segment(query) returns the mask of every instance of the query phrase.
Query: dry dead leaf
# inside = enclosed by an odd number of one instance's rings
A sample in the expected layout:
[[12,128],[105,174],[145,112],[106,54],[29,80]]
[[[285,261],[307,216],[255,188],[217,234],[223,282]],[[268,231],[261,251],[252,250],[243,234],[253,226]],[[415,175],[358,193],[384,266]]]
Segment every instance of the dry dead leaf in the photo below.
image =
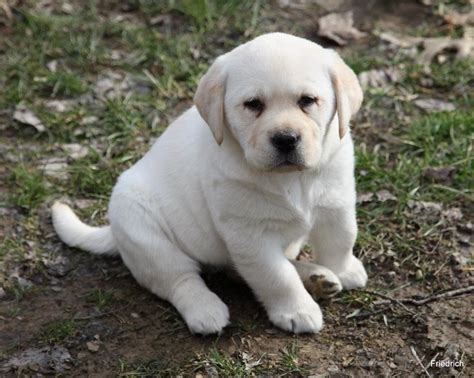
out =
[[58,64],[59,63],[58,60],[50,60],[46,65],[46,66],[48,69],[50,71],[54,73],[57,72]]
[[76,105],[77,101],[71,100],[49,100],[51,101],[47,101],[44,103],[45,107],[54,112],[61,113],[65,112],[71,109]]
[[417,60],[422,64],[427,65],[431,63],[435,56],[445,50],[455,50],[457,59],[465,58],[470,56],[474,46],[474,40],[472,30],[466,30],[469,28],[466,28],[463,38],[453,39],[448,37],[442,38],[428,38],[424,39],[423,44],[424,50]]
[[434,99],[418,99],[414,101],[414,104],[418,107],[430,113],[443,112],[447,112],[454,111],[456,108],[454,104],[450,102]]
[[456,167],[452,166],[435,168],[431,167],[427,168],[423,171],[423,177],[424,177],[432,181],[439,182],[449,182],[451,181],[456,170]]
[[10,20],[13,18],[13,14],[12,13],[11,8],[7,0],[0,0],[0,9],[2,9],[8,19]]
[[353,12],[349,10],[348,12],[338,13],[331,13],[319,19],[318,24],[318,35],[329,39],[342,46],[347,44],[349,40],[358,39],[367,35],[367,33],[360,31],[354,27]]
[[379,38],[383,41],[401,48],[409,48],[419,44],[422,42],[423,38],[419,37],[399,36],[397,36],[390,32],[384,32],[379,34]]
[[69,15],[74,13],[74,8],[71,3],[65,2],[61,4],[61,11],[64,13]]
[[362,193],[357,195],[357,203],[364,203],[373,201],[374,193]]
[[100,98],[107,98],[111,99],[120,96],[124,91],[129,89],[129,86],[124,79],[124,76],[118,73],[110,71],[100,76],[95,85],[94,90],[95,94]]
[[57,373],[62,373],[71,368],[70,363],[72,362],[72,358],[69,352],[66,348],[59,346],[49,346],[41,348],[29,348],[15,355],[9,359],[5,365],[7,368],[21,371],[26,369],[30,369],[38,373],[46,374]]
[[381,190],[377,192],[376,191],[376,196],[378,200],[378,201],[382,202],[391,201],[389,200],[396,201],[397,199],[397,197],[387,190]]
[[66,159],[62,158],[49,158],[40,161],[40,168],[43,170],[44,174],[50,177],[58,179],[63,180],[67,179],[68,175],[67,170],[68,165]]
[[85,117],[81,119],[80,124],[83,125],[88,125],[96,123],[99,119],[98,117],[94,116],[85,116]]
[[447,220],[452,221],[458,221],[462,219],[463,218],[463,214],[459,208],[453,207],[454,208],[450,208],[443,211],[442,214]]
[[61,145],[61,147],[64,151],[68,153],[69,157],[75,160],[83,158],[88,155],[89,151],[88,147],[80,145],[81,144],[76,143],[72,143],[70,144],[65,144]]
[[449,10],[443,17],[444,20],[449,24],[457,26],[463,26],[469,24],[474,24],[474,10],[471,9],[468,13],[460,13],[456,11],[452,10]]
[[96,200],[88,199],[76,199],[74,202],[75,206],[80,209],[85,209],[90,207],[97,203],[97,201]]
[[46,257],[42,257],[42,262],[46,268],[47,272],[52,276],[57,277],[62,277],[66,275],[72,268],[68,260],[65,256],[59,255],[54,258],[55,259],[50,259]]
[[393,67],[387,67],[389,68],[375,69],[361,72],[358,76],[360,83],[363,88],[378,87],[385,87],[389,84],[398,82],[401,78],[401,73],[397,68]]
[[110,70],[100,74],[96,83],[95,82],[94,91],[95,95],[102,100],[107,99],[113,99],[121,96],[125,96],[132,92],[147,93],[151,90],[151,84],[147,81],[143,80],[136,76],[133,77],[129,74]]
[[417,62],[424,65],[429,65],[436,56],[443,51],[448,50],[452,50],[456,51],[456,59],[470,57],[473,49],[474,49],[474,28],[470,27],[466,27],[462,38],[454,38],[446,37],[430,38],[401,36],[396,36],[388,32],[381,33],[379,37],[383,40],[389,43],[402,48],[409,48],[418,46],[422,46],[424,50],[417,58]]
[[94,353],[99,351],[100,347],[100,342],[97,340],[93,340],[86,343],[86,345],[88,350]]
[[441,204],[433,202],[419,201],[409,201],[408,204],[408,208],[411,209],[411,212],[416,215],[429,216],[433,216],[441,214],[442,208]]
[[14,120],[23,124],[29,125],[34,127],[38,132],[44,132],[46,129],[41,121],[32,111],[22,104],[18,104],[15,109],[13,116]]

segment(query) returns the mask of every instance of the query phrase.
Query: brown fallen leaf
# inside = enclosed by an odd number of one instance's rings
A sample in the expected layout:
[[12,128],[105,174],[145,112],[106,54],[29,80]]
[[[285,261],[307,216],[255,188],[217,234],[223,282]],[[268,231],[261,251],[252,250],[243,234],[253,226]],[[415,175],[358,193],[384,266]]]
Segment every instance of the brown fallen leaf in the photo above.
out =
[[389,32],[380,33],[379,37],[383,40],[391,44],[401,48],[410,48],[418,46],[423,46],[423,52],[417,57],[417,62],[424,65],[429,65],[436,56],[443,51],[448,50],[452,50],[456,51],[455,59],[470,57],[473,49],[474,49],[474,28],[470,27],[466,27],[462,38],[439,37],[435,38],[412,37],[406,36],[397,36]]
[[428,112],[428,113],[447,112],[454,111],[456,108],[454,104],[450,102],[434,99],[418,99],[414,101],[414,104],[418,107]]
[[72,267],[68,259],[64,256],[60,255],[53,258],[43,257],[41,260],[47,271],[49,275],[56,277],[62,277],[68,274]]
[[391,83],[395,83],[401,80],[401,73],[397,68],[393,67],[387,67],[389,68],[375,69],[366,71],[359,73],[358,77],[361,85],[364,88],[368,88],[372,87],[374,88],[381,87],[385,87]]
[[77,143],[73,143],[69,144],[65,144],[61,145],[61,147],[64,151],[68,153],[68,155],[71,159],[75,160],[83,158],[88,155],[89,151],[89,149],[87,146],[83,146]]
[[410,200],[408,203],[408,207],[411,211],[411,213],[415,215],[428,216],[437,216],[441,213],[442,209],[442,205],[440,203],[423,201],[416,201]]
[[58,113],[62,113],[68,111],[74,107],[77,103],[77,101],[71,100],[49,100],[44,103],[45,107],[49,109],[50,111]]
[[346,45],[348,41],[358,39],[367,35],[368,33],[362,32],[354,27],[353,12],[349,10],[348,12],[338,13],[331,13],[319,19],[318,24],[318,35],[329,39],[342,46]]
[[452,221],[458,221],[462,219],[463,218],[463,214],[459,208],[455,207],[451,208],[449,208],[443,211],[442,214],[447,220]]
[[398,47],[405,48],[409,48],[415,46],[419,44],[423,41],[423,38],[419,37],[401,36],[397,36],[390,32],[383,32],[378,35],[381,40]]
[[13,116],[14,120],[23,124],[29,125],[34,127],[38,132],[44,132],[46,129],[41,121],[32,111],[22,104],[18,104],[15,109]]
[[62,158],[57,158],[54,157],[45,159],[39,161],[39,165],[42,170],[44,174],[50,177],[62,180],[66,180],[68,176],[67,168],[68,166],[66,159]]
[[456,50],[456,59],[466,58],[470,56],[474,46],[474,28],[465,28],[464,35],[462,38],[453,39],[449,37],[433,38],[427,38],[423,40],[423,44],[424,50],[417,60],[421,64],[427,65],[431,63],[435,56],[445,50]]
[[50,60],[46,65],[46,66],[48,69],[50,71],[54,73],[55,72],[57,72],[58,64],[59,63],[58,60]]
[[362,193],[357,195],[357,203],[364,203],[373,201],[374,193]]
[[47,346],[40,348],[29,348],[16,354],[9,359],[4,366],[9,369],[14,369],[20,371],[25,371],[30,368],[34,367],[34,371],[37,373],[47,374],[58,373],[63,373],[67,370],[71,369],[72,358],[67,348],[59,346]]
[[456,11],[452,10],[448,11],[443,17],[444,21],[449,24],[457,26],[463,26],[469,24],[474,24],[474,10],[471,9],[469,12],[465,13],[460,13]]
[[0,0],[0,9],[2,9],[8,19],[8,20],[12,20],[13,16],[11,9],[11,6],[10,6],[8,1],[6,0]]
[[442,182],[446,183],[451,181],[456,170],[456,167],[452,166],[435,168],[431,167],[427,168],[423,171],[423,176],[431,181],[438,182]]
[[397,199],[397,197],[387,190],[381,190],[377,192],[376,191],[376,196],[378,200],[378,201],[383,202],[390,201],[388,200],[396,201]]
[[97,340],[93,340],[86,343],[87,349],[91,352],[95,353],[99,351],[100,347],[100,342]]

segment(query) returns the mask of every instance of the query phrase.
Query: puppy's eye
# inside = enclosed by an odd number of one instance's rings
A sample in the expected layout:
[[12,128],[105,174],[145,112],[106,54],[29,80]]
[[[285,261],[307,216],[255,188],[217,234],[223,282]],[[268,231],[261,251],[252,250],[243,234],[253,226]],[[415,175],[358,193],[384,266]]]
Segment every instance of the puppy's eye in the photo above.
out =
[[244,102],[244,107],[252,111],[257,113],[261,113],[262,112],[264,108],[264,104],[261,100],[257,99],[252,99]]
[[298,101],[298,105],[302,108],[306,108],[314,104],[317,104],[317,98],[312,96],[302,95]]

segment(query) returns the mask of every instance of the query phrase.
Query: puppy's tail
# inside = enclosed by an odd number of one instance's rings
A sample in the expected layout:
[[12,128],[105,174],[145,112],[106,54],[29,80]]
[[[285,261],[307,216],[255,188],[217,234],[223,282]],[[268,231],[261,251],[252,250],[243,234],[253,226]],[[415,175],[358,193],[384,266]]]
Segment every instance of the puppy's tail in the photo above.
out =
[[82,222],[75,214],[69,206],[59,202],[55,202],[52,208],[52,218],[54,227],[61,240],[68,245],[72,247],[76,247],[90,252],[96,254],[104,254],[113,255],[118,254],[117,246],[111,230],[111,226],[95,227],[89,226]]

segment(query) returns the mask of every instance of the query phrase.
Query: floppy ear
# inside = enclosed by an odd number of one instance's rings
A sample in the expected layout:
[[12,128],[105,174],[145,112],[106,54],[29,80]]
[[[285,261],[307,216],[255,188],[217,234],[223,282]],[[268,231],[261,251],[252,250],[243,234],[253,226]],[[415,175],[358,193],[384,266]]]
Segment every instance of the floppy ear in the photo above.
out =
[[194,102],[201,116],[206,122],[211,130],[216,141],[220,145],[223,140],[223,135],[225,124],[224,100],[226,75],[223,69],[222,57],[219,57],[211,66],[206,73],[201,79],[194,97]]
[[362,103],[363,97],[363,93],[357,77],[350,67],[346,65],[336,52],[332,51],[334,55],[333,67],[330,70],[330,75],[336,101],[336,107],[338,118],[340,139],[342,139],[347,131],[351,117],[357,113]]

